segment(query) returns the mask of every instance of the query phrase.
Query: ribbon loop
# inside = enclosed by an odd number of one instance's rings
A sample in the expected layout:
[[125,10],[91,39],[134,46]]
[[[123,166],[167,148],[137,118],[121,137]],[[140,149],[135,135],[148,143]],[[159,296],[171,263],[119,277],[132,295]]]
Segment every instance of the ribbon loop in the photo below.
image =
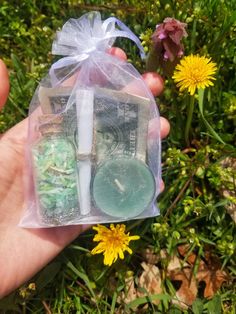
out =
[[63,26],[61,31],[57,32],[55,39],[52,46],[52,54],[65,56],[51,66],[49,73],[51,77],[53,86],[54,85],[58,84],[60,80],[57,77],[55,72],[61,68],[75,64],[76,69],[84,60],[89,58],[94,53],[97,51],[104,52],[112,46],[117,37],[123,37],[132,40],[137,46],[140,52],[141,58],[145,58],[145,53],[140,41],[136,35],[123,23],[118,19],[114,17],[110,17],[104,21],[101,20],[101,16],[99,12],[92,12],[84,15],[78,19],[69,19]]

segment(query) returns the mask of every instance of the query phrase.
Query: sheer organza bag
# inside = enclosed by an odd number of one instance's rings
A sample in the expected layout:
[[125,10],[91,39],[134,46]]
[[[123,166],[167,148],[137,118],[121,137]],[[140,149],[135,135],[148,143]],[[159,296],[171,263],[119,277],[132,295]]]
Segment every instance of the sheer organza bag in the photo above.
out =
[[27,148],[27,167],[26,210],[19,224],[23,227],[45,227],[75,224],[116,222],[155,216],[159,213],[156,203],[156,198],[159,193],[161,174],[160,155],[161,149],[159,115],[154,98],[137,70],[129,63],[107,53],[117,37],[129,38],[137,45],[143,58],[144,53],[139,40],[122,22],[113,17],[102,21],[99,12],[91,12],[78,19],[70,19],[57,34],[53,43],[52,54],[64,56],[52,65],[47,75],[40,83],[31,102],[29,110],[29,127]]

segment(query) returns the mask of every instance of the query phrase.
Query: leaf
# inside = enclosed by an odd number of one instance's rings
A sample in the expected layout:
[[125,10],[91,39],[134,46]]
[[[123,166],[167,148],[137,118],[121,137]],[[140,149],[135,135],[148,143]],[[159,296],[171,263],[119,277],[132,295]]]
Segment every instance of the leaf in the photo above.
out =
[[[138,284],[139,290],[138,288],[137,293],[138,297],[149,296],[149,295],[160,294],[162,293],[162,289],[161,284],[162,282],[160,272],[158,267],[154,265],[143,262],[142,264],[141,264],[144,270],[140,277],[139,278]],[[159,304],[159,300],[158,299],[153,301],[153,303],[157,305]]]
[[203,312],[204,306],[203,302],[199,299],[197,299],[193,302],[192,306],[192,310],[194,314],[202,314]]
[[111,311],[110,309],[110,314],[114,314],[115,310],[116,303],[117,299],[117,294],[115,291],[112,298]]
[[147,248],[142,252],[142,256],[147,263],[150,264],[157,264],[159,262],[160,258],[160,256],[158,254],[154,253],[153,249],[149,247]]
[[91,253],[89,252],[91,251],[86,248],[79,246],[80,245],[71,244],[69,247],[69,249],[73,249],[87,253]]
[[22,76],[22,73],[26,72],[26,68],[25,67],[18,57],[13,53],[12,52],[11,57],[12,63],[14,68],[20,76],[21,74]]
[[[197,268],[196,277],[198,285],[202,280],[205,284],[204,295],[205,298],[212,298],[221,286],[223,282],[228,281],[229,277],[227,273],[220,268],[222,268],[220,260],[217,256],[213,256],[210,251],[205,251],[205,261],[200,260],[198,270]],[[184,257],[188,255],[187,260],[193,270],[197,256],[196,254],[192,252],[189,254],[188,250],[190,246],[186,245],[182,245],[178,247],[179,253]]]
[[180,268],[184,267],[189,265],[187,263],[183,263],[183,261],[181,264],[181,260],[176,256],[172,256],[169,262],[167,267],[167,271],[169,272],[173,271],[177,269],[182,269]]
[[203,105],[204,91],[203,89],[199,89],[198,94],[199,99],[198,100],[199,109],[202,119],[206,126],[210,134],[217,140],[221,143],[225,145],[226,144],[221,138],[218,134],[212,127],[209,123],[204,116]]
[[196,277],[198,281],[199,282],[203,281],[205,283],[204,296],[206,298],[212,298],[221,286],[223,282],[228,281],[229,277],[226,272],[221,269],[221,264],[218,259],[218,258],[214,256],[214,257],[210,255],[210,257],[207,257],[207,263],[202,262],[199,266],[199,269],[197,273]]
[[133,276],[130,276],[125,278],[125,288],[123,292],[122,290],[120,294],[117,298],[117,302],[120,303],[124,302],[123,303],[127,304],[131,302],[137,298],[137,291],[135,287],[134,278]]
[[[226,157],[226,158],[222,160],[220,164],[222,168],[223,173],[227,173],[229,175],[228,176],[225,174],[225,178],[223,174],[221,176],[221,178],[222,186],[220,190],[221,194],[228,200],[229,200],[228,204],[225,206],[229,214],[236,224],[236,202],[232,200],[236,200],[235,180],[236,180],[235,175],[236,177],[236,158],[230,157]],[[229,170],[228,173],[225,171]],[[232,173],[232,175],[229,174]]]
[[[14,311],[21,313],[21,311],[19,305],[16,304],[21,301],[20,300],[20,299],[14,291],[13,293],[12,293],[4,298],[0,300],[0,310],[3,310],[3,313],[5,313],[5,311],[12,311],[10,312],[11,314],[13,310]],[[1,312],[2,314],[2,311]]]
[[73,271],[78,277],[84,281],[87,287],[90,292],[92,297],[96,300],[96,297],[94,292],[90,281],[87,275],[84,273],[80,271],[70,262],[68,262],[67,265],[67,267]]
[[192,250],[194,247],[191,248],[188,244],[182,244],[184,245],[179,245],[178,247],[178,251],[181,256],[185,258],[184,259],[191,265],[194,265],[196,261],[197,258],[196,254],[192,252]]
[[168,314],[182,314],[183,313],[180,309],[176,308],[171,308],[168,312]]
[[188,309],[188,306],[192,305],[196,298],[198,292],[196,279],[194,277],[192,273],[192,269],[190,268],[183,268],[185,269],[172,271],[169,276],[172,281],[177,281],[181,282],[180,288],[176,291],[176,299],[173,300],[173,303],[179,306],[184,309]]
[[221,314],[221,299],[219,295],[216,295],[212,300],[208,302],[207,306],[208,312],[208,314]]
[[138,307],[140,305],[145,304],[151,301],[153,304],[155,300],[162,301],[166,300],[165,301],[169,302],[171,301],[171,297],[169,295],[163,294],[160,294],[156,295],[151,295],[148,297],[141,297],[137,298],[133,301],[128,304],[127,305],[128,308]]
[[141,264],[144,270],[141,275],[138,279],[137,287],[136,289],[134,278],[133,276],[125,277],[125,289],[120,294],[117,298],[117,303],[123,303],[127,304],[129,308],[135,309],[137,306],[151,302],[156,305],[159,304],[161,297],[156,297],[162,293],[160,272],[157,266],[143,262],[142,264]]
[[42,290],[48,283],[52,282],[55,277],[59,271],[61,267],[61,263],[57,262],[53,262],[46,266],[39,274],[35,282],[37,290]]

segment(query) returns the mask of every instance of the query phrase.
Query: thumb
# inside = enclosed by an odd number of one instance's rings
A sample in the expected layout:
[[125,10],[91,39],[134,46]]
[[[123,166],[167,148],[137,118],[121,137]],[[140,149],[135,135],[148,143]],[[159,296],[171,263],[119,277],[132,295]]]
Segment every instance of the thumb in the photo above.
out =
[[0,110],[2,109],[6,102],[9,92],[10,87],[9,80],[8,71],[4,63],[0,58]]

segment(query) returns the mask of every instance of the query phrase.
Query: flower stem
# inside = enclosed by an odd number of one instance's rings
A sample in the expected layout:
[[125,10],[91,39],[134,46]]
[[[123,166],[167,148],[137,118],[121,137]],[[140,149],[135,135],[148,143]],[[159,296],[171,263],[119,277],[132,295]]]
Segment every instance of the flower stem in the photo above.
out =
[[187,120],[185,128],[185,140],[188,147],[190,143],[189,141],[189,137],[190,129],[192,121],[193,114],[194,108],[194,96],[191,96],[189,105],[188,107]]
[[198,101],[199,109],[201,116],[202,119],[205,125],[212,137],[219,141],[221,143],[225,145],[226,144],[218,134],[212,127],[209,123],[204,116],[204,111],[203,107],[204,103],[203,101],[204,97],[204,91],[203,89],[199,89],[198,92]]

